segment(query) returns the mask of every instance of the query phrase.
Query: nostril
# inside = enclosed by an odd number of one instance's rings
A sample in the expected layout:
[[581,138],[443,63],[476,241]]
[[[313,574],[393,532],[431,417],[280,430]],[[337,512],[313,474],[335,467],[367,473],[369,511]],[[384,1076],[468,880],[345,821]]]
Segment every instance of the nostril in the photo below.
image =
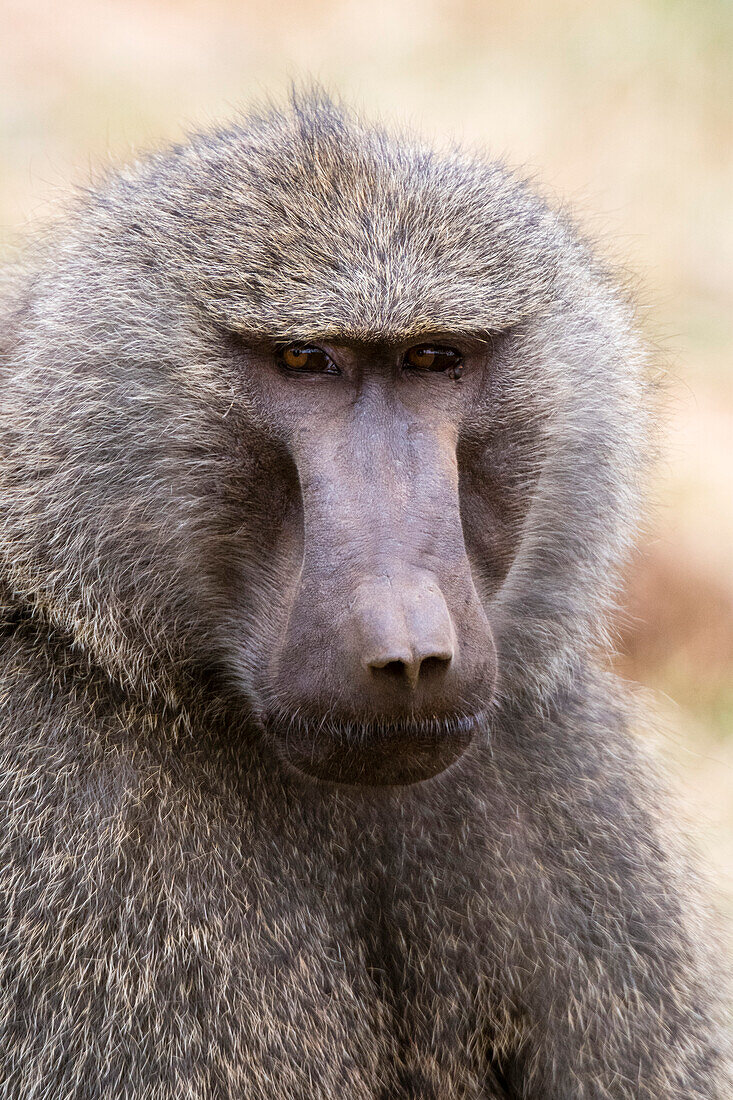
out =
[[437,655],[435,656],[429,656],[423,659],[420,666],[419,673],[420,677],[424,676],[428,677],[446,671],[451,660],[450,656]]
[[376,672],[388,676],[393,679],[401,679],[406,673],[407,666],[405,662],[401,660],[392,660],[387,662],[383,665],[375,664],[370,665],[372,672]]
[[381,678],[389,679],[396,682],[407,681],[412,688],[416,687],[419,681],[432,679],[447,669],[452,659],[451,655],[431,655],[424,658],[406,659],[376,659],[366,662],[367,666],[371,673]]

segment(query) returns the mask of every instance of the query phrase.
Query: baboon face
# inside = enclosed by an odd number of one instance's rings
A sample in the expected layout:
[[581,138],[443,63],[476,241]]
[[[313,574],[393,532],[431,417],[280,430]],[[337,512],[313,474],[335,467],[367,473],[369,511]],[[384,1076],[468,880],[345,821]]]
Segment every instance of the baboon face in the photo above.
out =
[[[286,594],[277,607],[269,606],[270,635],[253,674],[253,689],[261,704],[263,720],[282,757],[304,774],[340,782],[375,784],[416,782],[438,773],[461,755],[471,739],[477,717],[491,702],[497,664],[491,626],[475,585],[464,536],[460,483],[459,443],[480,401],[491,366],[491,342],[437,333],[418,342],[335,343],[320,341],[279,346],[237,344],[233,352],[261,427],[259,476],[267,487],[263,509],[279,530],[272,588]],[[272,501],[285,501],[278,519]]]

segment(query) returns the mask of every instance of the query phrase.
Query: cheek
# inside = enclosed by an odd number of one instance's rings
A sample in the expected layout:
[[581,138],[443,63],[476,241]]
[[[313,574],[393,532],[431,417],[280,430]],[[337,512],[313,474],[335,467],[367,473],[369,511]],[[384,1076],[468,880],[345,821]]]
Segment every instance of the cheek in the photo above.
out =
[[476,586],[484,604],[490,602],[501,587],[516,555],[531,496],[533,477],[518,451],[507,441],[494,437],[491,446],[475,446],[459,448],[459,500],[464,539]]
[[242,425],[230,441],[230,454],[237,459],[228,464],[220,485],[217,502],[210,505],[218,514],[216,532],[210,542],[209,570],[212,575],[218,610],[216,629],[226,664],[237,673],[242,673],[248,685],[252,684],[253,671],[263,666],[278,634],[282,632],[302,568],[303,550],[302,500],[297,472],[287,452],[250,425]]

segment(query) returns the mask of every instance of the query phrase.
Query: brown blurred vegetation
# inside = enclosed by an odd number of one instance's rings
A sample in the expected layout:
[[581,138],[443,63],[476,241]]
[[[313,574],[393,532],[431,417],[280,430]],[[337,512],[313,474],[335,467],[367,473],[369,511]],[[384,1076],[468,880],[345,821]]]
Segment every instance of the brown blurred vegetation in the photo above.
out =
[[645,325],[668,377],[666,419],[645,542],[631,572],[621,635],[620,671],[654,690],[659,747],[673,765],[714,867],[721,893],[733,910],[733,314],[733,8],[729,0],[621,0],[607,7],[570,0],[298,0],[205,0],[0,0],[0,254],[9,254],[26,228],[46,219],[74,184],[84,184],[101,167],[195,125],[225,119],[254,99],[282,95],[290,80],[314,77],[370,112],[404,121],[441,140],[452,135],[526,166],[551,195],[562,199],[638,289]]

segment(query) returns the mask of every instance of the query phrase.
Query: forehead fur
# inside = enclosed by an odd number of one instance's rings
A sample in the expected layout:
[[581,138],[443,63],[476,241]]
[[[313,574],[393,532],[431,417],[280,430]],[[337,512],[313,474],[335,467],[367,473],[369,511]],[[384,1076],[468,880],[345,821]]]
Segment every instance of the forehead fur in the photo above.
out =
[[176,272],[203,309],[232,329],[284,338],[314,337],[389,338],[439,330],[485,332],[501,329],[548,306],[554,298],[560,225],[538,198],[503,168],[456,151],[443,155],[365,125],[324,98],[312,96],[294,100],[289,110],[251,117],[228,129],[206,134],[156,157],[121,176],[104,197],[116,224],[125,223],[137,247],[144,241],[150,265]]

